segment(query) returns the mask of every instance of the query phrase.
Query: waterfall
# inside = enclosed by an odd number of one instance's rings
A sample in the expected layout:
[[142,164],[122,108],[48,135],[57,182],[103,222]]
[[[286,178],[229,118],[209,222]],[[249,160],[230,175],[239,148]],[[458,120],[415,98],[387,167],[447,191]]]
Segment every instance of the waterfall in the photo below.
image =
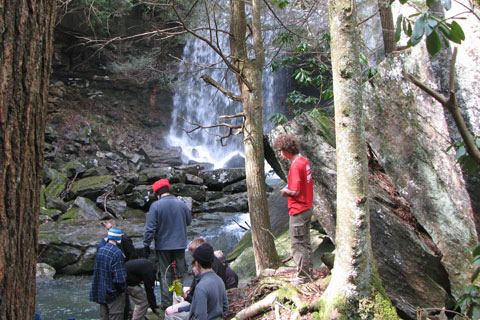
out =
[[[213,163],[216,168],[221,168],[231,158],[238,155],[243,156],[242,135],[231,137],[225,141],[226,145],[221,145],[218,135],[226,135],[227,128],[199,129],[190,133],[185,132],[194,128],[196,123],[207,126],[219,123],[219,115],[232,115],[242,111],[242,105],[229,99],[212,86],[208,85],[200,79],[200,75],[205,74],[224,85],[226,89],[238,95],[239,91],[235,78],[218,56],[206,43],[196,38],[187,40],[181,60],[185,61],[179,67],[179,77],[175,87],[173,102],[172,122],[169,134],[168,141],[172,146],[181,146],[183,153],[184,161],[190,160]],[[268,119],[277,112],[285,113],[285,102],[287,82],[285,72],[272,72],[270,68],[266,68],[263,73],[264,121],[264,132],[271,130],[274,126]],[[228,37],[224,34],[220,34],[218,39],[224,54],[228,57],[229,49]],[[228,16],[223,16],[218,23],[228,26]],[[227,123],[240,124],[241,119],[236,119]]]

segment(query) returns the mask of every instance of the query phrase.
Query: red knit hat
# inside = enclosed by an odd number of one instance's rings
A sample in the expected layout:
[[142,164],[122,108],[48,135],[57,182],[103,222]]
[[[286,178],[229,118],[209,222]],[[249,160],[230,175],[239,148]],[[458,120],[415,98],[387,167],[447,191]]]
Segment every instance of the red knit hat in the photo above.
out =
[[152,185],[152,188],[153,192],[156,192],[163,187],[168,187],[166,188],[170,189],[170,185],[169,180],[165,179],[161,179],[157,181]]

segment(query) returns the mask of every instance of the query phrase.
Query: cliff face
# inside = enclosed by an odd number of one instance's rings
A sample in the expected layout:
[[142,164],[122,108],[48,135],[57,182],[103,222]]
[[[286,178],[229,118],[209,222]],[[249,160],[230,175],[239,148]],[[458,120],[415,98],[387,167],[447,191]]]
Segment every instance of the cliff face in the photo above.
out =
[[96,142],[89,152],[93,153],[104,147],[122,149],[126,152],[135,152],[141,145],[159,149],[164,145],[163,137],[169,126],[173,94],[169,84],[174,80],[176,68],[172,58],[167,55],[180,56],[184,41],[180,38],[159,41],[162,36],[151,31],[176,26],[166,18],[163,11],[153,11],[147,6],[138,6],[119,15],[112,14],[107,21],[102,24],[81,7],[73,7],[76,3],[72,3],[70,8],[59,8],[55,33],[54,54],[47,119],[48,134],[53,134],[60,139],[53,150],[47,150],[47,155],[53,152],[69,161],[73,155],[68,149],[78,149],[84,151],[80,145],[72,147],[68,136],[93,137]]

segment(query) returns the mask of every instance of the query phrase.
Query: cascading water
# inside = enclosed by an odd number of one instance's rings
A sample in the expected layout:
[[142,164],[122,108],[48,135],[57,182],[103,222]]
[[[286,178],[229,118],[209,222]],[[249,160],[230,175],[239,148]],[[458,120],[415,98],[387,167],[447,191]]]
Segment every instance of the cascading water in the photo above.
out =
[[[196,124],[204,126],[214,125],[220,122],[219,115],[232,115],[242,111],[241,103],[232,101],[212,86],[208,85],[200,79],[200,74],[206,74],[216,81],[222,83],[226,89],[236,94],[239,92],[235,77],[228,71],[218,55],[203,41],[193,37],[185,45],[182,58],[184,62],[179,69],[180,76],[176,86],[173,103],[172,123],[168,140],[171,146],[181,146],[185,160],[192,160],[213,163],[216,168],[222,168],[228,160],[237,155],[243,156],[242,135],[230,137],[225,141],[226,145],[222,147],[219,136],[226,135],[227,128],[199,129],[190,133],[185,132],[194,128]],[[285,112],[285,102],[287,82],[285,72],[272,72],[269,68],[263,72],[264,122],[264,131],[272,130],[273,125],[268,119],[277,112]],[[228,56],[229,46],[227,35],[221,33],[218,40],[225,55]],[[228,16],[224,15],[218,21],[220,29],[228,24]],[[272,31],[264,36],[270,39]],[[237,118],[234,123],[239,124],[241,120]]]

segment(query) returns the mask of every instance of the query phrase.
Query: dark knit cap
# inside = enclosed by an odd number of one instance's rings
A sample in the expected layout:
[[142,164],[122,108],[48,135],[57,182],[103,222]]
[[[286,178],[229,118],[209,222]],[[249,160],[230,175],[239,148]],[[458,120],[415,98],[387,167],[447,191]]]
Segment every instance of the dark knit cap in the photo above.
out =
[[193,256],[194,260],[198,261],[202,267],[210,267],[212,264],[214,260],[214,251],[211,245],[207,243],[205,243],[201,245],[193,252]]

